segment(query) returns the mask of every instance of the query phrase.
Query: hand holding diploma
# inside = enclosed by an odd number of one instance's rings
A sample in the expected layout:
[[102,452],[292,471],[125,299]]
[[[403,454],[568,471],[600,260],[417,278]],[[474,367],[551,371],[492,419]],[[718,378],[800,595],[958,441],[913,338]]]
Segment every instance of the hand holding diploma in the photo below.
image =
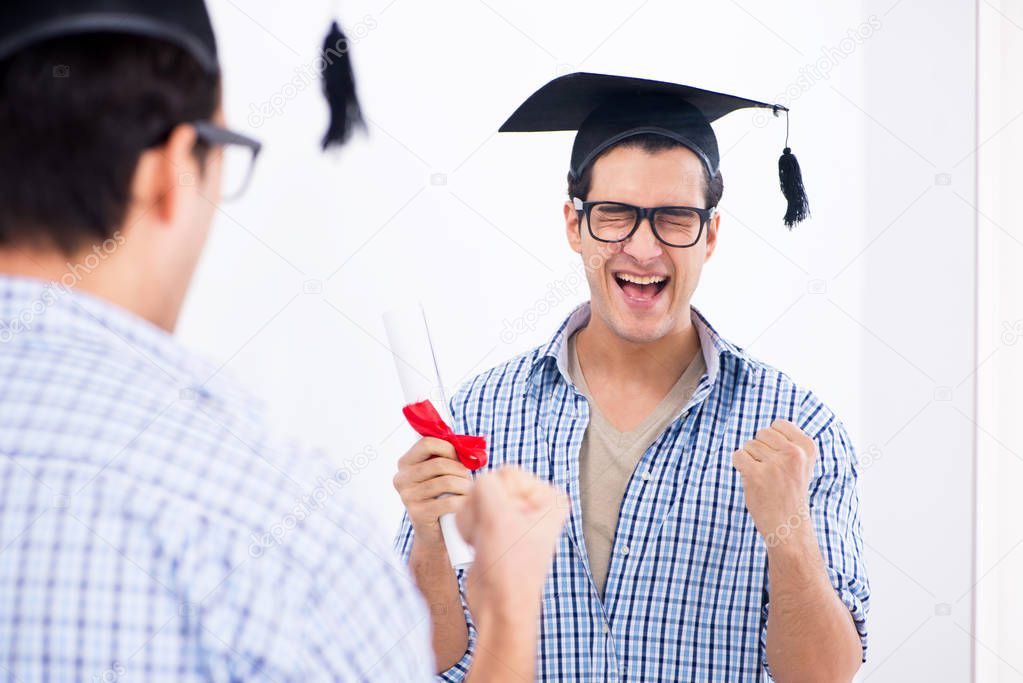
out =
[[460,509],[472,485],[470,470],[460,463],[452,444],[437,438],[425,437],[417,441],[398,461],[398,471],[392,481],[409,515],[416,537],[426,542],[443,543],[439,518]]

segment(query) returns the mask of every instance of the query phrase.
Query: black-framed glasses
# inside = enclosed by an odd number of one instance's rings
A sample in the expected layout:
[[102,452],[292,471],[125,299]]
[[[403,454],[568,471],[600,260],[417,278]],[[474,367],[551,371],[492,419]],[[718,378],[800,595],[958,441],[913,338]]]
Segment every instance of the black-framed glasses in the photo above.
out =
[[254,138],[230,130],[208,121],[196,121],[191,123],[196,131],[199,141],[210,147],[210,155],[220,155],[222,172],[221,189],[221,197],[225,200],[235,199],[245,191],[251,179],[255,164],[263,144]]
[[620,202],[606,201],[584,201],[578,198],[572,200],[580,221],[585,218],[590,235],[598,241],[609,243],[624,242],[633,236],[644,219],[648,218],[655,237],[666,246],[683,248],[695,245],[699,240],[705,225],[715,213],[716,207],[705,208],[682,206],[662,206],[645,208]]

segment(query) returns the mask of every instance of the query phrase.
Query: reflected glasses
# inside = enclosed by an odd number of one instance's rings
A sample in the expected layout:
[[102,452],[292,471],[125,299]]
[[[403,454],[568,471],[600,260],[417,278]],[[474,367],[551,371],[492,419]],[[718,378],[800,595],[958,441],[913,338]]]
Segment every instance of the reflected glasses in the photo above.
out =
[[243,193],[248,186],[262,145],[258,140],[205,121],[197,121],[192,123],[196,131],[199,141],[211,147],[210,154],[215,157],[219,156],[222,170],[221,195],[223,200],[235,199]]
[[645,208],[619,202],[601,201],[584,201],[573,197],[573,203],[581,222],[585,217],[590,235],[597,241],[608,243],[624,242],[633,236],[644,219],[648,219],[655,237],[663,244],[672,247],[682,248],[694,246],[699,240],[705,225],[715,213],[715,207],[703,208],[684,206],[664,206]]

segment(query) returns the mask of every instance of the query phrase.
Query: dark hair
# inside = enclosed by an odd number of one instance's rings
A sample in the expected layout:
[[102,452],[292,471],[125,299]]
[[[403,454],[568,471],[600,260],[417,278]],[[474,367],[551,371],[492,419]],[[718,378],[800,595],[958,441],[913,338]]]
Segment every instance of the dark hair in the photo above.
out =
[[[30,244],[56,247],[68,255],[87,244],[108,239],[123,222],[131,202],[131,182],[142,151],[163,141],[177,124],[211,118],[220,103],[220,78],[204,71],[193,57],[173,44],[156,39],[111,33],[99,33],[55,39],[34,45],[0,63],[0,189],[0,245]],[[201,162],[205,150],[198,146],[196,152]]]
[[[570,198],[576,198],[586,200],[592,180],[592,169],[598,160],[617,147],[638,148],[650,153],[686,146],[676,141],[661,135],[647,133],[626,138],[603,151],[597,158],[586,167],[578,179],[574,178],[572,172],[568,173],[568,194]],[[706,208],[717,206],[723,194],[723,178],[719,169],[712,179],[704,166],[703,168],[704,189]]]

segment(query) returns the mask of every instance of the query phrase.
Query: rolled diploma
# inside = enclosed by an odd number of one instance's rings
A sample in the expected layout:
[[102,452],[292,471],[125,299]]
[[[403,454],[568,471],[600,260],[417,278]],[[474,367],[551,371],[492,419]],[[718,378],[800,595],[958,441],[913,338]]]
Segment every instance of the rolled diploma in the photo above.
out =
[[[429,399],[446,423],[454,427],[439,372],[425,314],[420,303],[390,311],[384,314],[384,323],[406,404]],[[473,563],[474,553],[472,547],[467,544],[458,531],[453,512],[442,516],[439,521],[451,564],[456,569],[467,569]]]

